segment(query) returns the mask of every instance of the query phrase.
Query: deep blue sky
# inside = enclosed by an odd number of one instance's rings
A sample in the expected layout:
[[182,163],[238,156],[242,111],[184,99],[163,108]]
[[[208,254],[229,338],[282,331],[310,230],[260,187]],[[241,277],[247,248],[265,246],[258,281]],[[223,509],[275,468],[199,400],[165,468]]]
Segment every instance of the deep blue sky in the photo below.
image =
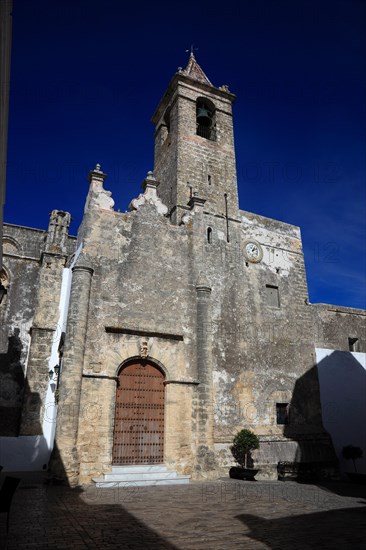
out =
[[301,226],[311,302],[326,302],[365,308],[366,243],[366,187],[365,183],[366,109],[365,45],[366,3],[362,0],[245,0],[217,3],[185,1],[124,2],[113,0],[14,0],[13,21],[13,41],[8,153],[8,175],[5,220],[11,223],[47,228],[49,211],[55,208],[70,211],[74,219],[71,231],[75,235],[81,219],[88,187],[87,173],[98,161],[109,176],[104,187],[112,191],[117,207],[124,211],[131,199],[140,193],[140,184],[148,170],[153,169],[153,129],[150,118],[177,67],[186,65],[188,58],[185,52],[192,42],[200,49],[195,53],[198,61],[214,85],[228,84],[237,97],[234,115],[240,208]]

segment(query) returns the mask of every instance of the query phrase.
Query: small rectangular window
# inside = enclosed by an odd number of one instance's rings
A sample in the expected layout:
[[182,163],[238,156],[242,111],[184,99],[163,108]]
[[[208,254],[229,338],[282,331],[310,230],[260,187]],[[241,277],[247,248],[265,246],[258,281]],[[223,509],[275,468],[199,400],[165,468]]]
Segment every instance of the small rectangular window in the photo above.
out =
[[208,175],[208,185],[211,185],[211,175]]
[[276,403],[276,420],[278,425],[285,425],[289,424],[289,403]]
[[279,291],[278,286],[270,285],[266,285],[266,297],[267,305],[271,307],[278,308],[280,308]]
[[359,350],[359,339],[354,337],[349,337],[348,339],[349,351],[356,352],[360,351]]
[[207,229],[207,240],[208,244],[212,244],[212,229],[213,228],[209,227]]

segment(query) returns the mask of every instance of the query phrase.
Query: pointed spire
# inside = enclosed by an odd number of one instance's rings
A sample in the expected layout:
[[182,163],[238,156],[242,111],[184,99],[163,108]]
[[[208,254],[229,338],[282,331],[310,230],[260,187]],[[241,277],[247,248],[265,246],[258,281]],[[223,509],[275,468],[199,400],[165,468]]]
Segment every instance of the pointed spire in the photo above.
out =
[[212,84],[205,74],[204,72],[197,62],[195,57],[193,53],[193,51],[191,51],[188,63],[186,68],[184,72],[190,77],[198,81],[209,85],[212,86]]

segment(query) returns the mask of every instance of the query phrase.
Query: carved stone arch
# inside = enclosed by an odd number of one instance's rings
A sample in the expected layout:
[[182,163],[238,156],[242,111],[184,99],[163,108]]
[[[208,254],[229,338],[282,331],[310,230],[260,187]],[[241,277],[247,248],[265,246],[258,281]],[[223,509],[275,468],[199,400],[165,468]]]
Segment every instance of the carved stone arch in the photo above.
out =
[[148,363],[150,363],[161,371],[164,376],[165,381],[169,381],[169,377],[168,372],[165,366],[158,360],[154,358],[149,356],[148,358],[144,359],[143,359],[139,356],[136,355],[128,358],[122,361],[119,365],[116,370],[116,377],[118,377],[123,368],[127,366],[129,363],[133,363],[137,361],[144,361]]
[[171,106],[169,106],[166,110],[163,116],[163,119],[167,129],[167,130],[168,135],[170,131],[170,127],[171,121],[170,119],[171,115]]
[[288,376],[280,376],[278,380],[270,381],[261,394],[261,401],[263,405],[263,411],[268,412],[272,421],[276,423],[276,417],[278,425],[278,415],[284,406],[286,413],[286,417],[288,418],[290,411],[295,382],[295,380]]
[[285,377],[281,376],[279,380],[274,381],[270,379],[268,386],[265,386],[261,394],[263,401],[268,400],[273,397],[277,394],[289,394],[290,400],[294,389],[295,379],[287,376]]
[[[141,359],[144,352],[143,345],[143,340],[147,339],[143,337],[129,341],[125,341],[121,340],[118,344],[112,343],[107,349],[103,361],[103,370],[110,376],[117,376],[122,366],[131,360]],[[161,369],[165,376],[165,380],[168,381],[172,379],[172,371],[165,366],[168,360],[166,354],[162,353],[158,346],[150,345],[152,338],[147,338],[148,342],[148,354],[146,358],[156,365],[157,367]],[[140,355],[138,355],[138,351],[140,351]],[[150,352],[151,349],[153,353]]]
[[4,234],[2,243],[3,245],[3,252],[4,254],[8,254],[21,255],[22,253],[22,248],[18,241],[12,237],[5,235]]
[[216,109],[215,105],[211,100],[206,97],[198,96],[196,100],[196,133],[200,136],[209,140],[216,141]]
[[198,98],[197,96],[196,103],[197,105],[202,104],[208,107],[211,111],[215,111],[216,109],[216,107],[214,103],[208,98],[203,96],[199,96]]

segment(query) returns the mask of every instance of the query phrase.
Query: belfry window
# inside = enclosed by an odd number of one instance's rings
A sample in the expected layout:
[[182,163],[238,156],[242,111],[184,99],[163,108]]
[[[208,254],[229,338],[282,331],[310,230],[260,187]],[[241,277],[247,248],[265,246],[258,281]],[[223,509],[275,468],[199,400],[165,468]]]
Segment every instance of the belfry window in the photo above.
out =
[[159,127],[158,126],[157,141],[158,145],[163,145],[166,141],[169,145],[170,142],[167,138],[169,137],[170,131],[170,109],[167,109],[164,115],[161,123]]
[[212,102],[205,98],[198,98],[196,104],[196,131],[197,135],[212,141],[216,141],[216,123],[215,108]]
[[167,133],[170,133],[170,122],[171,112],[170,107],[169,110],[168,108],[164,114],[164,122],[166,126],[167,130]]

